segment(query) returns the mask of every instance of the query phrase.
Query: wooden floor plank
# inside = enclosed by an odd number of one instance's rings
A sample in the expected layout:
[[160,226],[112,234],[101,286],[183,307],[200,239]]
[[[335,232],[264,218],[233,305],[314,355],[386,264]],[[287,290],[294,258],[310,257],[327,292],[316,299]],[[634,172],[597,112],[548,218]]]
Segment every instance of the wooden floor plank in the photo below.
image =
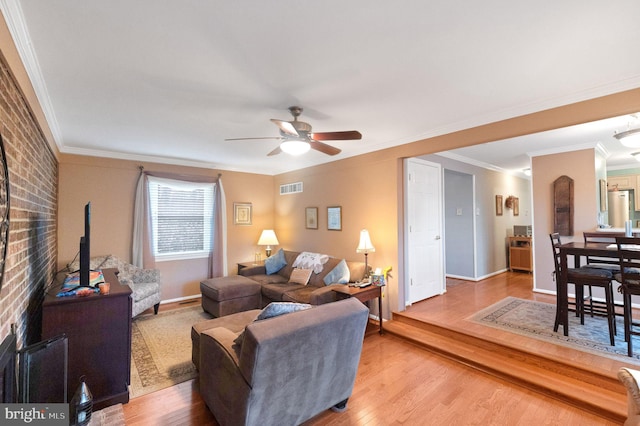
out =
[[[335,413],[328,410],[308,421],[304,425],[428,425],[467,424],[522,425],[538,424],[555,425],[612,425],[616,424],[548,397],[480,372],[472,368],[431,353],[416,345],[388,333],[381,337],[372,323],[366,335],[353,394],[344,413]],[[453,327],[462,327],[461,321],[478,310],[509,296],[554,303],[554,296],[532,293],[531,274],[508,272],[479,282],[448,280],[447,294],[412,305],[407,311],[412,314]],[[218,425],[199,396],[197,379],[134,399],[124,406],[126,425],[172,424],[189,425]],[[602,368],[614,373],[620,364],[590,355],[568,353],[562,348],[543,347],[540,351],[551,356],[569,356],[573,361]],[[539,345],[509,333],[494,329],[474,331],[500,339],[513,339],[524,348],[536,350]],[[162,305],[161,310],[172,309],[171,305]]]

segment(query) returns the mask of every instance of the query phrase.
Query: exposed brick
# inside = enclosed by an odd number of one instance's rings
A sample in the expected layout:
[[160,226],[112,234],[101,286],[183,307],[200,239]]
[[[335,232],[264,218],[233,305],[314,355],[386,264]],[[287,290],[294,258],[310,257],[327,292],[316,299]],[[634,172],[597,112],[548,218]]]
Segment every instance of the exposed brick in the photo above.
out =
[[10,186],[10,232],[4,278],[0,292],[0,341],[9,334],[11,324],[16,323],[19,347],[30,344],[39,338],[42,299],[46,288],[54,277],[57,260],[57,234],[56,230],[57,216],[58,163],[36,121],[3,56],[0,53],[0,132],[5,150]]

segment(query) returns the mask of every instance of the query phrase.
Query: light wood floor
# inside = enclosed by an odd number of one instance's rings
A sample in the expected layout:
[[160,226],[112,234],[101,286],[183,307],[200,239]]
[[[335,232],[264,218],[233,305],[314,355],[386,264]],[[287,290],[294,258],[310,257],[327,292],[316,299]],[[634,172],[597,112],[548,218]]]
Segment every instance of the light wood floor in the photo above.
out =
[[[614,424],[552,399],[481,373],[471,368],[440,357],[392,335],[379,336],[373,323],[366,335],[355,388],[345,413],[323,412],[304,425],[386,425],[395,424],[418,425],[465,425],[469,424],[490,425],[610,425]],[[555,297],[533,293],[530,274],[508,272],[477,283],[448,279],[446,294],[413,305],[407,310],[414,316],[468,329],[471,323],[462,321],[471,314],[508,296],[544,301],[554,303]],[[199,395],[197,379],[134,399],[124,406],[126,425],[218,425]],[[497,339],[515,339],[524,346],[571,359],[615,372],[622,363],[574,351],[486,327],[479,326],[478,333],[489,334]],[[177,306],[163,305],[160,310],[172,309]]]

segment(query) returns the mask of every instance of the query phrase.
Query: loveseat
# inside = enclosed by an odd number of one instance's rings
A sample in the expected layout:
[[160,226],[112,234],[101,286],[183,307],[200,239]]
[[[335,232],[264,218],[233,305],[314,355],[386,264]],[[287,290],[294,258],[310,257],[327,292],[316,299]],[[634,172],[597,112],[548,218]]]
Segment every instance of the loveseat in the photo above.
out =
[[[267,266],[255,266],[243,268],[239,274],[261,284],[262,307],[273,301],[287,301],[317,305],[336,301],[336,293],[332,291],[335,286],[361,281],[365,274],[365,262],[349,261],[329,256],[319,272],[313,271],[306,285],[291,281],[291,276],[294,269],[294,264],[301,252],[281,250],[273,256],[283,256],[285,265],[273,273],[268,273]],[[326,280],[327,276],[344,278],[339,282],[331,279]],[[336,268],[341,268],[344,273],[340,273]]]
[[199,344],[200,395],[220,425],[297,425],[330,408],[339,411],[346,409],[346,403],[352,392],[359,362],[369,310],[355,298],[340,301],[257,321],[260,310],[241,312],[206,321],[206,327],[200,327],[200,336],[192,334],[193,342]]
[[[142,312],[152,307],[154,308],[154,313],[157,315],[161,299],[160,291],[161,287],[161,277],[159,269],[143,269],[123,261],[114,255],[103,255],[90,258],[90,270],[98,270],[110,268],[118,268],[118,279],[121,284],[130,286],[132,293],[132,318],[138,315]],[[67,266],[68,271],[76,271],[79,267],[79,262],[75,261]]]

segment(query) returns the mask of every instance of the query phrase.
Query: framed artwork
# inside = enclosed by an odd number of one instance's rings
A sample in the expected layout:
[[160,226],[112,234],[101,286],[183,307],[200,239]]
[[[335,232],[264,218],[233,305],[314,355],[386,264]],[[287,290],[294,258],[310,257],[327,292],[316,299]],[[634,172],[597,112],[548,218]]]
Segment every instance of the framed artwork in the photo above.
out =
[[336,230],[341,231],[341,206],[333,206],[331,207],[327,207],[327,230]]
[[605,180],[600,178],[599,183],[599,188],[600,208],[600,212],[603,212],[607,210],[607,184]]
[[305,219],[306,229],[318,229],[318,208],[316,207],[307,207],[305,210]]
[[252,203],[234,203],[234,225],[252,225]]
[[514,216],[518,216],[519,214],[519,198],[515,197],[513,199],[513,214]]
[[495,199],[495,203],[496,215],[498,216],[502,216],[503,214],[503,199],[502,195],[496,195]]

